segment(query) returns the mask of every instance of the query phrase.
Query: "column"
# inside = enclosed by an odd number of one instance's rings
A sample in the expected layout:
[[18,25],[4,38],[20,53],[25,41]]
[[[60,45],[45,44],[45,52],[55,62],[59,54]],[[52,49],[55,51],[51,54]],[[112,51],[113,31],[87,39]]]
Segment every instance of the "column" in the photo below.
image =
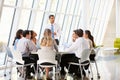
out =
[[120,0],[116,0],[116,38],[119,37],[120,39]]

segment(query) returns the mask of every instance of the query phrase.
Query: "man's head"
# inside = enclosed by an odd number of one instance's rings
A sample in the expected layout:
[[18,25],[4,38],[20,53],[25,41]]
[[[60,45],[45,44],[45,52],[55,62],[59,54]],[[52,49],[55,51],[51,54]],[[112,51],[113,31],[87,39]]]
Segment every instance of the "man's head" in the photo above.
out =
[[55,16],[53,15],[49,15],[49,20],[51,24],[53,24],[55,20]]
[[23,37],[26,37],[24,38],[30,39],[31,37],[31,32],[29,30],[25,30],[24,32],[23,30]]
[[78,35],[79,37],[83,37],[83,30],[82,29],[78,29]]
[[78,37],[82,37],[83,35],[83,30],[81,29],[77,29],[73,31],[73,36],[72,34],[73,43]]

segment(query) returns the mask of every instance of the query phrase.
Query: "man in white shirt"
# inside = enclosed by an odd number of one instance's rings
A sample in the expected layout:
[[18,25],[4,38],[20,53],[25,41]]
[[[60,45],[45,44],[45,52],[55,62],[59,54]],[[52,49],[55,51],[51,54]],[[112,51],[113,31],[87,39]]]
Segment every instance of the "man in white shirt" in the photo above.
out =
[[[38,49],[37,48],[30,39],[31,38],[31,34],[29,30],[25,30],[24,32],[23,30],[23,36],[18,42],[17,47],[17,51],[21,52],[23,57],[23,59],[25,62],[25,64],[34,63],[35,63],[35,69],[37,65],[38,55],[34,54],[31,54],[32,51],[35,51],[35,53]],[[26,74],[26,78],[30,78],[28,79],[32,78],[30,75],[31,72],[34,72],[30,70],[34,70],[30,68],[32,67],[31,66],[27,66]]]
[[[85,39],[83,37],[83,31],[80,29],[77,30],[74,30],[73,36],[73,40],[74,42],[73,43],[69,48],[65,49],[65,52],[72,53],[70,52],[74,52],[76,56],[76,57],[81,58],[81,54],[83,50],[91,48],[89,46],[89,42]],[[77,36],[77,34],[78,34],[78,35]]]
[[32,52],[30,51],[35,51],[36,52],[38,50],[36,46],[34,45],[30,39],[31,37],[31,35],[30,31],[26,30],[23,32],[23,37],[19,40],[17,46],[17,50],[20,51],[23,55],[30,56],[28,55]]
[[[76,29],[78,30],[74,30],[73,33],[72,37],[73,41],[73,43],[69,48],[65,49],[65,52],[68,52],[68,54],[63,55],[61,59],[61,74],[65,75],[63,74],[65,74],[64,67],[68,68],[69,63],[68,65],[69,62],[74,62],[78,63],[78,58],[81,58],[82,51],[85,49],[89,49],[89,44],[83,37],[83,30],[81,29]],[[70,73],[74,73],[77,74],[78,72],[78,66],[71,66],[69,71]]]
[[55,16],[54,15],[50,15],[49,18],[50,23],[44,28],[46,28],[50,29],[52,33],[52,38],[55,39],[55,40],[57,44],[58,46],[59,44],[59,40],[58,40],[60,36],[61,32],[61,29],[58,24],[55,23]]

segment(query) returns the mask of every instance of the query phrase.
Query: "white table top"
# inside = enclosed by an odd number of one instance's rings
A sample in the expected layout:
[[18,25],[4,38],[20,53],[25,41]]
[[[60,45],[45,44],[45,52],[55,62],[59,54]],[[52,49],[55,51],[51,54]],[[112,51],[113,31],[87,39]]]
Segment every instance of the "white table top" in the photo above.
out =
[[106,51],[114,51],[119,49],[120,48],[108,47],[103,49]]

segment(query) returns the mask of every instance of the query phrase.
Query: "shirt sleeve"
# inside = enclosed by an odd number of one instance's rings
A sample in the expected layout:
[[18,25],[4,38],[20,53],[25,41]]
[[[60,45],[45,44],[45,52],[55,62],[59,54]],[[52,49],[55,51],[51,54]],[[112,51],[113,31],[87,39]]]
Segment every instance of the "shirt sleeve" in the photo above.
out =
[[60,37],[61,33],[61,27],[58,25],[56,25],[57,29],[56,36],[59,37]]
[[32,41],[29,41],[28,44],[28,48],[30,52],[33,51],[37,52],[36,51],[38,50],[36,46],[34,45]]
[[79,46],[78,41],[75,41],[69,48],[65,49],[65,52],[75,52],[78,48]]

